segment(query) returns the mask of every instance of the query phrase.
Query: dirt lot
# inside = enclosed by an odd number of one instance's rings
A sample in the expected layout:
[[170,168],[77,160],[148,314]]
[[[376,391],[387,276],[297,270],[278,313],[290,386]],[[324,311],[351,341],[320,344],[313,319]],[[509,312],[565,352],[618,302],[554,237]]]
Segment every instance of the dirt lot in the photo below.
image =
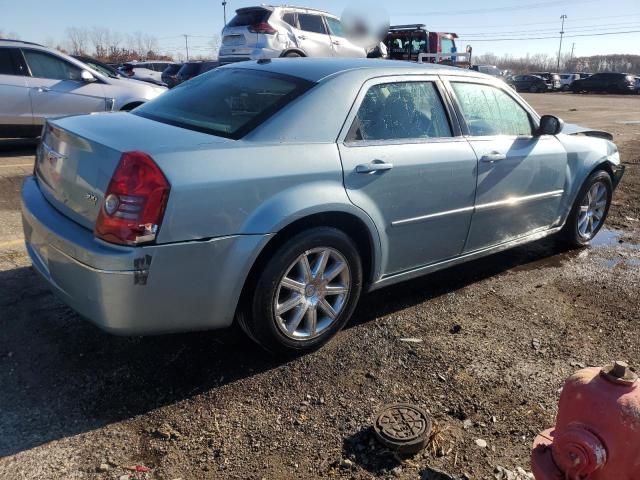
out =
[[[539,112],[557,114],[566,120],[614,132],[628,171],[615,197],[607,231],[601,232],[595,246],[579,251],[562,251],[550,239],[387,289],[363,298],[353,322],[329,346],[314,354],[285,363],[266,356],[235,330],[148,338],[118,338],[102,333],[61,304],[32,270],[21,243],[18,190],[22,177],[31,171],[33,143],[5,142],[0,147],[0,442],[0,479],[168,479],[369,477],[430,478],[428,466],[471,479],[493,478],[495,466],[528,468],[530,446],[535,434],[553,423],[559,388],[564,378],[582,365],[599,365],[618,358],[639,365],[640,300],[640,97],[545,94],[526,96]],[[382,404],[400,401],[416,402],[432,414],[438,434],[429,449],[403,462],[372,442],[369,425]],[[133,473],[124,467],[139,465],[149,467],[149,473]],[[419,344],[399,340],[406,337],[419,338]],[[487,448],[480,448],[475,440],[486,440]]]

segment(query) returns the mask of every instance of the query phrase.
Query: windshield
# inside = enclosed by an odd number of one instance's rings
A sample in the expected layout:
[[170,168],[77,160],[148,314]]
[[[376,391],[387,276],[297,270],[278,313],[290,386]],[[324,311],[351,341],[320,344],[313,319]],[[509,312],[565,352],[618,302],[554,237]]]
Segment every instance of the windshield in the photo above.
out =
[[89,61],[85,62],[85,63],[95,70],[104,75],[113,78],[117,78],[117,75],[112,70],[105,67],[99,64]]
[[150,119],[180,127],[235,139],[241,138],[294,99],[312,87],[313,83],[299,78],[256,70],[226,68],[209,72],[182,84],[152,101],[146,103],[134,110],[134,114]]

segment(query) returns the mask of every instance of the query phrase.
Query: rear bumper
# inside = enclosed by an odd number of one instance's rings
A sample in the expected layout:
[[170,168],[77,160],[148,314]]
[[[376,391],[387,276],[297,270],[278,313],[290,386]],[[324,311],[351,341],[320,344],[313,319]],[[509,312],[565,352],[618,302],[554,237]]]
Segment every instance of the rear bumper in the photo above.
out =
[[218,60],[221,65],[244,61],[266,59],[276,58],[280,57],[282,50],[267,48],[257,48],[250,51],[235,54],[233,53],[227,53],[221,50]]
[[26,246],[34,267],[59,297],[72,308],[104,330],[121,335],[142,335],[226,327],[231,324],[244,281],[257,254],[268,240],[268,235],[229,236],[207,240],[138,247],[119,247],[95,239],[92,232],[68,219],[51,206],[41,193],[33,177],[28,177],[22,187],[22,214]]

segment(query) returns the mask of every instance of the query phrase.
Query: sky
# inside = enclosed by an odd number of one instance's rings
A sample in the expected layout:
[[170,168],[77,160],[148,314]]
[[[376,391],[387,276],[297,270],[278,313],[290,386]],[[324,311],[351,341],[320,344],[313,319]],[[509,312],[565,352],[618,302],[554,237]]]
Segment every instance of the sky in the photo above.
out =
[[[558,38],[561,24],[561,15],[566,15],[563,53],[569,53],[573,47],[575,56],[615,53],[640,54],[640,2],[636,0],[615,0],[615,8],[605,8],[610,3],[602,0],[487,0],[480,2],[473,0],[460,0],[456,2],[431,2],[424,0],[393,0],[377,4],[387,9],[391,24],[423,23],[432,31],[457,32],[460,37],[457,43],[460,51],[468,44],[473,46],[474,55],[489,53],[519,56],[540,53],[557,55],[559,42]],[[0,0],[0,32],[16,33],[20,39],[44,43],[52,40],[63,45],[66,27],[105,27],[123,34],[139,31],[157,37],[161,51],[171,53],[184,52],[184,34],[193,35],[188,39],[192,55],[210,51],[209,43],[213,35],[220,33],[224,23],[221,0],[106,0],[98,1],[76,0]],[[348,0],[296,0],[290,4],[303,5],[326,10],[338,15],[352,2]],[[260,0],[227,0],[227,20],[231,18],[237,8],[259,4]]]

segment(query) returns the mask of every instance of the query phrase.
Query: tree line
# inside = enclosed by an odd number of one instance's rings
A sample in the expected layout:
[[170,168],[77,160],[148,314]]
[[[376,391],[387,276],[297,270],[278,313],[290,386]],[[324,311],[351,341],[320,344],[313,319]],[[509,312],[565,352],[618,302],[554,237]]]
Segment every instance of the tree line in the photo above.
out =
[[595,73],[608,72],[640,74],[640,55],[628,54],[616,54],[573,57],[566,55],[562,55],[559,70],[557,56],[546,54],[528,54],[522,57],[518,57],[510,55],[504,55],[500,57],[492,53],[475,56],[472,63],[483,65],[494,65],[503,70],[509,70],[515,73],[540,72],[556,72],[560,73],[581,72]]

